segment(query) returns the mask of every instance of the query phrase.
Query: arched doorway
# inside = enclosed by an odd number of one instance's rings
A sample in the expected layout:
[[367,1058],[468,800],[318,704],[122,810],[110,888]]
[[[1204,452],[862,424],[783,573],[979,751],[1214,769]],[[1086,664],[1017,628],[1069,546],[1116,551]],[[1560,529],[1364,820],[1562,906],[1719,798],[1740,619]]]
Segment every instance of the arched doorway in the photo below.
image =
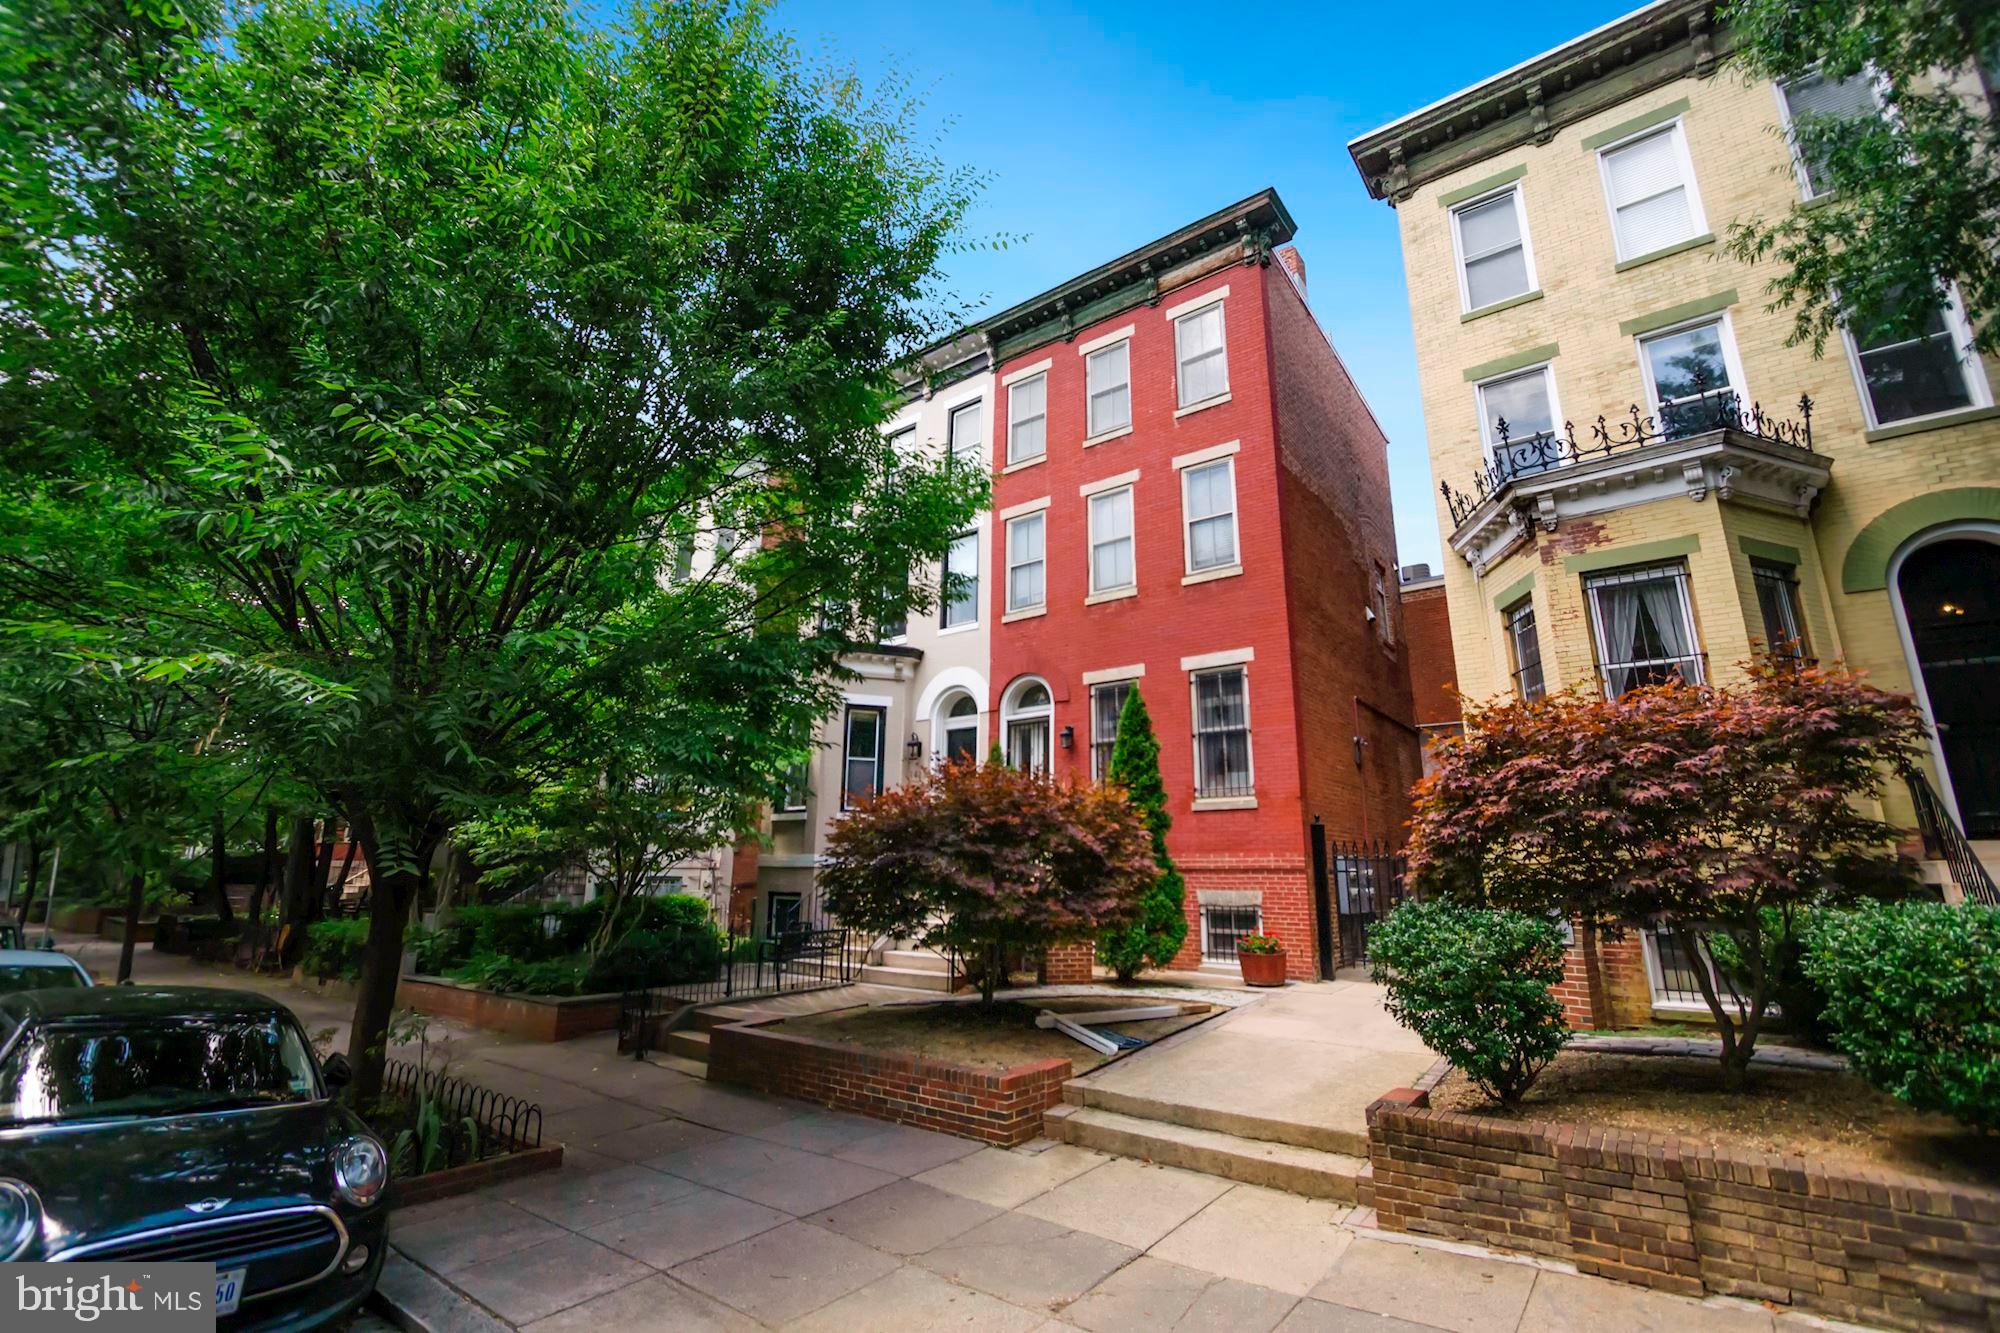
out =
[[934,713],[932,752],[940,764],[975,761],[979,758],[979,706],[970,693],[961,690],[948,694]]
[[1906,551],[1895,564],[1894,580],[1923,697],[1936,729],[1937,746],[1964,831],[1973,839],[2000,839],[2000,529],[1982,524],[1944,532]]

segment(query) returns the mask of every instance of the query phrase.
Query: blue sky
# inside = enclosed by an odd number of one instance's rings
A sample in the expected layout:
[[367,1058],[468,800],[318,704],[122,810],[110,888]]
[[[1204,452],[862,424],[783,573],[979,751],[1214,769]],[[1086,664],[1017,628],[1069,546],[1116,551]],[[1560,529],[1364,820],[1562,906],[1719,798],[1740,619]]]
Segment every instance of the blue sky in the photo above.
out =
[[1350,138],[1616,17],[1638,1],[1588,4],[1559,0],[1499,10],[1490,4],[1316,3],[1239,5],[1153,0],[779,0],[773,21],[796,32],[803,50],[854,62],[866,77],[901,72],[925,98],[947,160],[977,166],[993,178],[971,223],[974,235],[1022,237],[1005,250],[978,250],[952,257],[948,274],[963,296],[993,310],[1032,295],[1267,185],[1276,187],[1297,221],[1313,305],[1388,433],[1400,560],[1441,568],[1406,291],[1393,210],[1368,198],[1344,148]]

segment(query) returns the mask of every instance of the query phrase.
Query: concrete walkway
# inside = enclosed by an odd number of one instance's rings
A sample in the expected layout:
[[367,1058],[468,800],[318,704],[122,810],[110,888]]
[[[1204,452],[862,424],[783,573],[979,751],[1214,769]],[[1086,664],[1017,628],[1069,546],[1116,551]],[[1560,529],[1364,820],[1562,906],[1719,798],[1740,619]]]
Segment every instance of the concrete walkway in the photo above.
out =
[[[670,1069],[617,1056],[609,1035],[544,1046],[455,1031],[454,1073],[544,1105],[547,1135],[568,1144],[562,1170],[400,1212],[392,1225],[396,1263],[384,1285],[402,1300],[444,1302],[420,1316],[424,1326],[545,1333],[779,1328],[840,1330],[1067,1329],[1382,1330],[1774,1329],[1823,1325],[1734,1301],[1691,1302],[1538,1264],[1379,1234],[1347,1206],[1047,1141],[1011,1151],[724,1088]],[[1360,1049],[1389,1039],[1353,1016],[1363,997],[1305,987],[1226,1019],[1245,1040],[1269,1062],[1241,1067],[1261,1079],[1284,1076],[1303,1045]],[[310,1028],[335,1017],[337,1000],[142,951],[139,981],[253,986],[288,999]],[[1339,1042],[1323,1026],[1343,1014],[1352,1018]]]

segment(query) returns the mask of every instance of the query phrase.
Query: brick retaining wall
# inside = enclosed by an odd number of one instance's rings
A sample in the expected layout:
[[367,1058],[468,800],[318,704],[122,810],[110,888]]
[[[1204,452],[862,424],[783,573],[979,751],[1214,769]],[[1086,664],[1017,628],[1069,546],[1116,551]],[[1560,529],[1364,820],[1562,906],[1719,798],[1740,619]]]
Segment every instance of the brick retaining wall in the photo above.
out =
[[1909,1328],[2000,1328],[2000,1190],[1951,1185],[1885,1170],[1830,1167],[1802,1158],[1696,1145],[1660,1135],[1549,1122],[1506,1121],[1426,1109],[1422,1093],[1399,1088],[1368,1108],[1374,1203],[1382,1227],[1472,1241],[1573,1262],[1581,1271],[1691,1296],[1715,1293],[1788,1304],[1849,1320]]
[[542,1042],[559,1042],[591,1033],[616,1029],[621,1003],[619,994],[564,997],[499,994],[469,986],[460,986],[445,980],[405,975],[399,983],[396,1002],[434,1017],[454,1019],[475,1027]]
[[894,1053],[878,1052],[785,1033],[761,1022],[721,1025],[710,1032],[708,1079],[1002,1146],[1015,1146],[1042,1135],[1044,1111],[1061,1101],[1063,1084],[1072,1074],[1069,1060],[1049,1059],[1002,1070],[974,1068]]

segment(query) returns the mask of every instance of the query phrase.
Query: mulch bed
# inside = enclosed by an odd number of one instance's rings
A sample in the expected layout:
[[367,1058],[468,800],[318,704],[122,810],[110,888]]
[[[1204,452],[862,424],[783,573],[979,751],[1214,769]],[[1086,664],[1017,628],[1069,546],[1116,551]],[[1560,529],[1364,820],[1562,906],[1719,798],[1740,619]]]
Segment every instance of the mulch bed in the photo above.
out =
[[[972,1067],[1005,1069],[1052,1058],[1069,1060],[1076,1075],[1105,1064],[1109,1059],[1058,1031],[1037,1029],[1034,1018],[1045,1009],[1060,1013],[1099,1011],[1164,1002],[1135,997],[1084,995],[1018,1001],[996,1000],[990,1011],[976,1002],[960,1001],[856,1008],[785,1019],[778,1031],[880,1052],[895,1052]],[[1212,1013],[1195,1013],[1172,1018],[1115,1024],[1115,1032],[1153,1041],[1205,1020]]]
[[2000,1154],[1992,1138],[1967,1129],[1949,1117],[1920,1113],[1843,1072],[1752,1066],[1749,1088],[1737,1093],[1724,1087],[1718,1061],[1664,1056],[1624,1056],[1567,1050],[1550,1065],[1515,1109],[1493,1105],[1456,1069],[1431,1092],[1432,1108],[1518,1120],[1564,1120],[1672,1135],[1694,1142],[1813,1157],[1824,1162],[1882,1167],[1969,1184],[2000,1185]]

